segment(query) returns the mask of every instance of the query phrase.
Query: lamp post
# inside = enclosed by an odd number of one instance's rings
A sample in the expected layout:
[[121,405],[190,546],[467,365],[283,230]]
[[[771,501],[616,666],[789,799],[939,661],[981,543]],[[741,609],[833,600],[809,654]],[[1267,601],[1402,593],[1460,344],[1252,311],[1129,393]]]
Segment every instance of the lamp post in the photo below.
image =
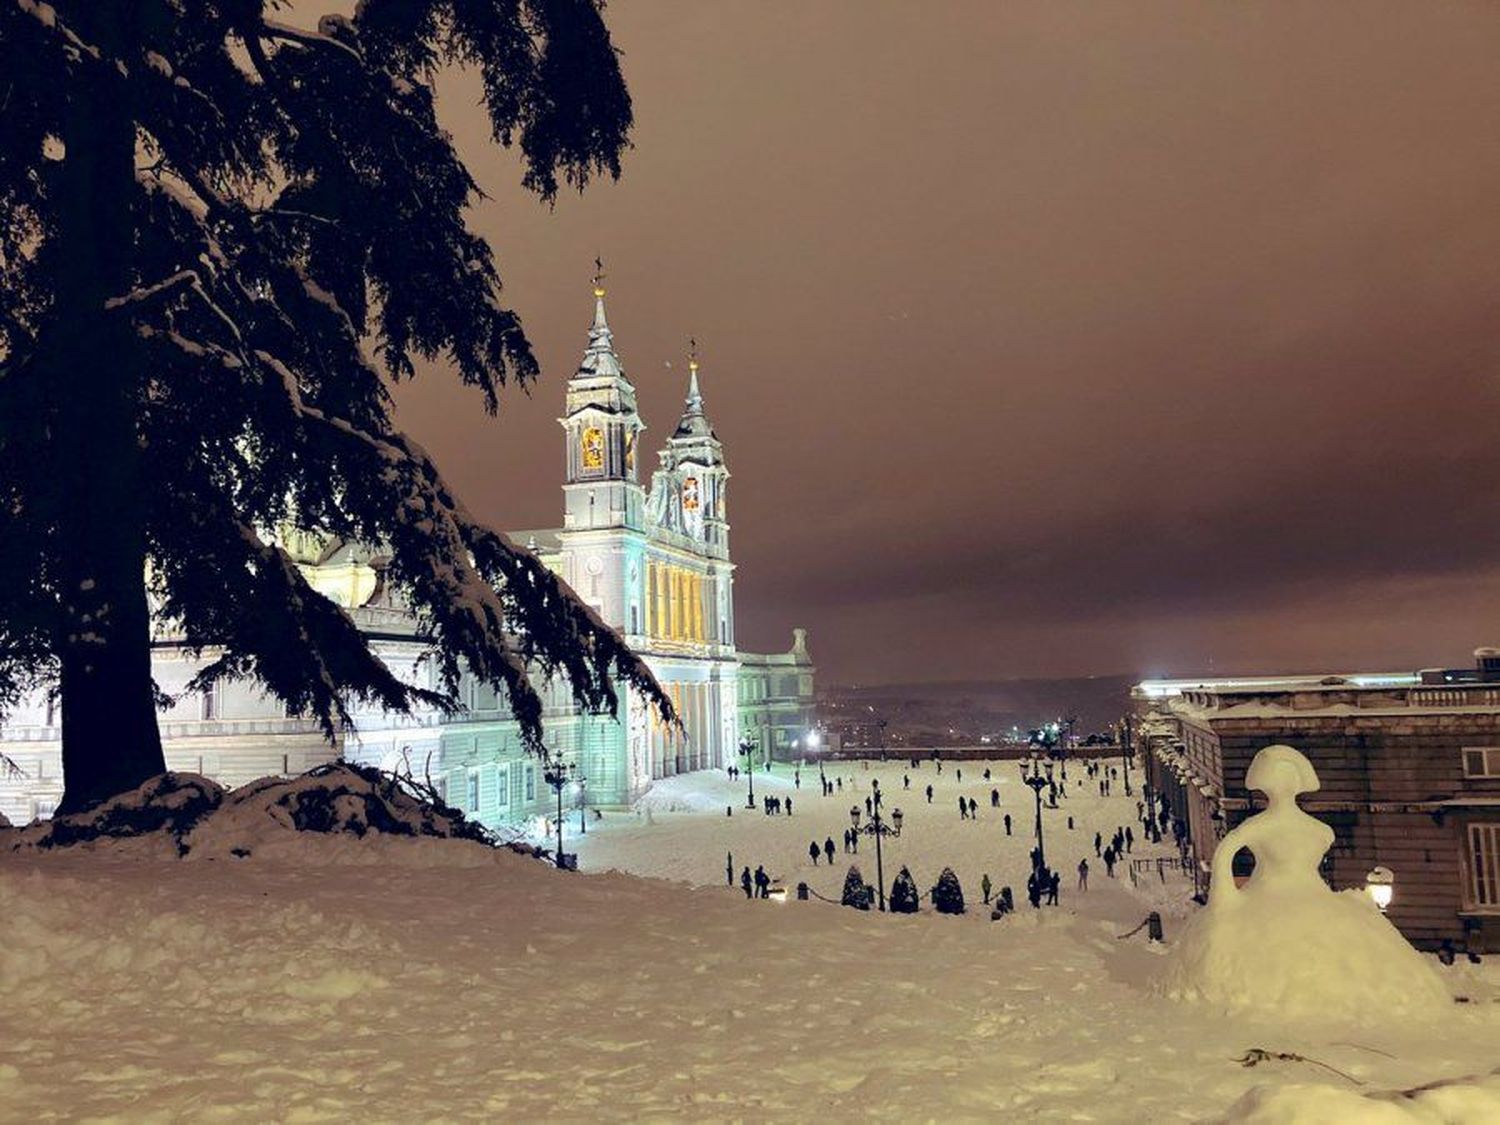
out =
[[883,797],[879,787],[878,779],[872,779],[871,821],[860,828],[860,810],[857,805],[851,806],[850,813],[854,831],[855,851],[857,855],[857,837],[862,833],[872,835],[875,841],[877,865],[877,890],[879,909],[883,913],[886,909],[883,879],[883,856],[881,842],[883,835],[899,836],[903,815],[899,808],[893,809],[891,818],[892,824],[885,823],[881,816]]
[[1024,782],[1033,790],[1035,801],[1035,830],[1037,842],[1037,867],[1045,867],[1045,857],[1041,811],[1042,807],[1041,793],[1049,784],[1048,780],[1043,777],[1034,759],[1031,774],[1024,776]]
[[586,834],[586,788],[587,778],[580,777],[576,780],[578,804],[580,816],[580,834]]
[[1128,712],[1124,718],[1123,735],[1121,741],[1121,753],[1125,792],[1127,797],[1132,795],[1129,770],[1130,766],[1130,760],[1133,755],[1133,744],[1132,717]]
[[569,783],[577,765],[571,763],[564,763],[560,758],[554,759],[549,756],[544,759],[544,781],[553,788],[557,798],[557,846],[555,864],[558,868],[565,868],[563,846],[563,815],[562,798],[563,790]]
[[1377,866],[1366,875],[1366,890],[1382,914],[1386,912],[1393,898],[1394,873],[1386,866]]
[[755,808],[753,788],[753,754],[757,745],[756,741],[747,735],[742,737],[738,745],[739,753],[745,758],[748,783],[747,809]]

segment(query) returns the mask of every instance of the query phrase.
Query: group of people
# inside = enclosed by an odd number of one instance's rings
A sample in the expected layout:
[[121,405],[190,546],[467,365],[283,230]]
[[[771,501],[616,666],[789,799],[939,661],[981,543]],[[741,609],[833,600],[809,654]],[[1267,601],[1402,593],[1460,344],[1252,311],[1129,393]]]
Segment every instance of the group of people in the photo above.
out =
[[783,797],[777,796],[764,796],[763,801],[763,808],[766,815],[780,815],[784,814],[790,816],[792,813],[792,801],[790,796]]
[[[747,899],[757,898],[768,899],[772,880],[762,865],[757,865],[753,874],[748,866],[744,867],[739,878],[740,885]],[[726,853],[726,881],[731,888],[735,883],[734,864],[732,853]]]
[[[999,917],[1014,911],[1014,901],[1011,887],[1005,885],[994,898],[992,917]],[[980,881],[984,904],[991,905],[992,885],[989,874],[985,873]]]
[[1039,861],[1034,864],[1032,872],[1027,881],[1027,890],[1028,900],[1034,908],[1040,908],[1045,899],[1046,905],[1059,905],[1060,874]]
[[[821,847],[817,841],[813,840],[809,846],[809,854],[814,866],[817,866],[821,854],[826,856],[827,865],[831,867],[834,861],[834,845],[831,836],[826,838]],[[849,834],[847,829],[845,835],[845,851],[849,851]]]

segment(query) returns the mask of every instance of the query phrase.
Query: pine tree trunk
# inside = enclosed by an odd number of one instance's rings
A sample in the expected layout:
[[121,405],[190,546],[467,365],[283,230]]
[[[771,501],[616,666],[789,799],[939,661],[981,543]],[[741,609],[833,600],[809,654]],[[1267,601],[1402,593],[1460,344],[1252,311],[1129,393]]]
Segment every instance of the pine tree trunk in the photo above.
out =
[[[156,718],[150,664],[150,627],[145,584],[145,515],[137,418],[141,403],[141,373],[127,316],[105,310],[106,299],[131,291],[133,230],[129,203],[134,191],[134,124],[125,84],[105,65],[74,88],[67,118],[57,234],[57,281],[53,328],[39,355],[47,383],[56,454],[47,488],[54,491],[60,613],[55,649],[59,658],[65,795],[58,812],[75,811],[134,786],[165,768]],[[123,56],[136,5],[120,3],[99,33],[106,55]]]

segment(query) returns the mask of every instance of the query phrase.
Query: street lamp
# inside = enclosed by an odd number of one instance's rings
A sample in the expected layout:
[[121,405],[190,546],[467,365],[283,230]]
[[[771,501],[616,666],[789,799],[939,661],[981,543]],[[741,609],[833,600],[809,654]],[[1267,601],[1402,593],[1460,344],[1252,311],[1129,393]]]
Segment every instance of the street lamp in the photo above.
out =
[[564,788],[568,786],[577,766],[572,763],[564,763],[560,758],[554,759],[549,756],[544,759],[544,781],[553,788],[557,798],[557,847],[555,865],[559,868],[565,868],[563,846],[563,813],[562,796]]
[[1385,866],[1377,866],[1366,875],[1366,890],[1383,915],[1392,901],[1394,876],[1393,872]]
[[1049,782],[1041,776],[1041,771],[1034,768],[1030,775],[1024,778],[1024,783],[1033,790],[1035,801],[1035,830],[1037,842],[1037,867],[1045,866],[1045,859],[1041,811],[1042,807],[1041,796],[1042,790],[1048,787]]
[[1130,766],[1130,759],[1133,754],[1133,737],[1131,715],[1127,713],[1124,719],[1124,732],[1121,741],[1121,754],[1124,777],[1125,795],[1132,796],[1129,770]]
[[738,746],[739,754],[745,758],[748,783],[747,809],[755,808],[753,789],[753,754],[757,746],[756,740],[746,735],[741,738]]
[[857,854],[857,837],[862,833],[871,835],[875,838],[877,866],[877,889],[879,909],[883,913],[886,909],[883,879],[883,859],[881,839],[886,834],[899,836],[902,814],[899,808],[893,810],[892,817],[894,828],[881,820],[882,798],[878,780],[872,780],[871,819],[861,830],[860,823],[861,812],[857,805],[851,806],[850,813],[854,829],[855,850]]

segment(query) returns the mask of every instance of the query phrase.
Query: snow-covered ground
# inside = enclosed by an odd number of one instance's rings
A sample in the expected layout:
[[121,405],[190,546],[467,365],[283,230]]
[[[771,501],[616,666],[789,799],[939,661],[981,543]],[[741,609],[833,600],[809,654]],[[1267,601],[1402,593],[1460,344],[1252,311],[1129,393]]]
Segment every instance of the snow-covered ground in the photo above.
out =
[[[1483,1002],[1457,1006],[1437,1024],[1313,1028],[1173,1002],[1146,989],[1166,951],[1118,935],[1140,919],[1148,905],[1097,872],[1084,896],[1065,880],[1062,907],[988,919],[866,914],[817,902],[750,902],[722,885],[725,848],[782,878],[836,892],[847,859],[839,849],[834,871],[809,866],[806,843],[843,830],[852,793],[819,800],[814,770],[792,792],[792,818],[725,812],[719,797],[743,789],[708,775],[673,780],[652,795],[650,817],[611,813],[584,843],[581,875],[463,841],[366,837],[358,843],[311,834],[247,859],[173,859],[127,847],[47,852],[0,852],[0,1119],[248,1120],[711,1119],[1001,1118],[1110,1121],[1222,1119],[1336,1121],[1500,1121],[1500,1099],[1475,1080],[1393,1099],[1364,1096],[1489,1073],[1500,1027],[1489,968],[1445,970],[1452,987]],[[1017,835],[1006,841],[976,775],[979,823],[960,822],[953,787],[941,783],[931,809],[885,782],[908,819],[886,870],[907,862],[923,890],[951,862],[973,899],[981,869],[1021,892],[1030,822],[1013,766],[999,776]],[[1089,816],[1132,825],[1134,802],[1078,799],[1048,815],[1048,852],[1064,864],[1093,847]],[[1249,1068],[1236,1061],[1255,1047],[1328,1065],[1268,1058]],[[700,886],[600,871],[609,864],[662,874]],[[700,805],[698,814],[668,813],[671,803]],[[1053,823],[1073,811],[1075,837]]]
[[[903,815],[900,838],[886,837],[882,845],[886,890],[902,864],[909,868],[920,891],[928,891],[945,865],[957,873],[974,918],[988,924],[988,911],[981,911],[981,878],[988,873],[994,889],[1010,885],[1018,906],[1026,908],[1025,885],[1035,838],[1035,799],[1014,762],[946,763],[940,774],[930,761],[913,770],[904,762],[840,762],[825,766],[829,781],[843,781],[831,796],[822,798],[817,765],[800,769],[780,764],[755,775],[756,810],[746,809],[747,779],[730,780],[724,771],[701,772],[658,781],[632,814],[608,814],[580,837],[577,816],[565,817],[564,848],[578,851],[583,870],[616,870],[709,886],[725,886],[727,854],[733,854],[736,874],[759,865],[789,890],[804,880],[815,893],[838,900],[849,862],[857,863],[866,882],[876,880],[874,839],[861,835],[858,857],[843,854],[842,833],[851,826],[850,807],[858,805],[865,825],[864,800],[877,780],[884,795],[884,819],[899,807]],[[1092,844],[1097,831],[1107,846],[1116,829],[1131,828],[1136,840],[1128,860],[1176,856],[1169,833],[1160,846],[1143,842],[1136,809],[1140,792],[1127,798],[1118,779],[1109,798],[1100,797],[1097,784],[1074,765],[1056,810],[1048,808],[1043,792],[1043,836],[1047,864],[1062,873],[1060,904],[1090,917],[1138,923],[1151,908],[1173,917],[1190,910],[1191,883],[1180,875],[1163,884],[1154,873],[1137,895],[1127,895],[1126,863],[1110,879]],[[834,866],[812,862],[808,844],[833,838]],[[767,816],[759,808],[765,795],[791,799],[791,815]],[[978,802],[977,820],[961,819],[957,802],[960,795]],[[1079,860],[1086,858],[1090,868],[1087,894],[1077,892]],[[991,789],[1000,791],[1000,808],[991,808]],[[1004,816],[1011,817],[1011,835],[1005,835]],[[934,787],[930,804],[924,790]]]

